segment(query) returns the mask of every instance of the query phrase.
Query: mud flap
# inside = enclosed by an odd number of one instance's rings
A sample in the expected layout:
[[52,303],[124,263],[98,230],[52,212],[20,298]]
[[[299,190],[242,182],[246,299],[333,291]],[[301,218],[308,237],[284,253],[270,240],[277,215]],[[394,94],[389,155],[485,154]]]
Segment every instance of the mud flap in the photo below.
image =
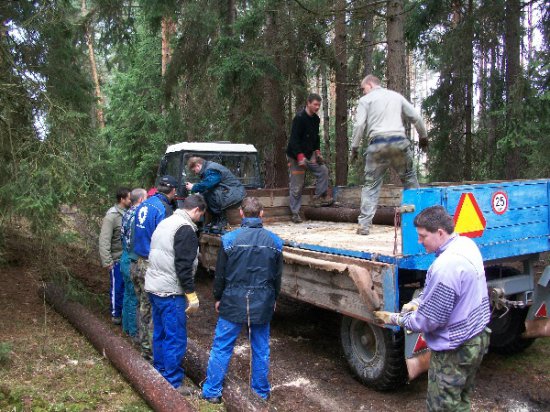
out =
[[[405,337],[405,357],[408,373],[409,381],[414,379],[429,369],[431,353],[421,333],[412,332],[405,329],[404,331]],[[416,289],[412,297],[417,298],[423,289]]]
[[428,370],[430,361],[431,353],[426,344],[421,333],[417,333],[405,330],[405,357],[408,373],[409,380],[412,380]]
[[550,319],[548,314],[550,309],[550,266],[547,266],[545,269],[534,290],[533,303],[528,312],[525,324],[525,331],[522,336],[524,338],[550,337]]

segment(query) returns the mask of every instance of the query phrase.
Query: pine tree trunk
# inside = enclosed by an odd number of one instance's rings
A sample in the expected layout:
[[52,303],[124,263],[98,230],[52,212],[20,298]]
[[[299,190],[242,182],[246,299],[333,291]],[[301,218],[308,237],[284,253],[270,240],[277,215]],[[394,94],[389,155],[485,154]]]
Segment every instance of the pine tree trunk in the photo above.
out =
[[404,36],[404,29],[403,0],[392,0],[388,2],[387,11],[387,42],[388,46],[387,59],[387,68],[386,75],[388,88],[406,96],[406,50]]
[[335,120],[336,142],[335,149],[336,153],[335,158],[335,184],[339,186],[343,186],[347,185],[348,166],[348,147],[347,124],[347,53],[346,26],[346,0],[336,0],[335,5],[337,12],[335,16],[335,31],[334,46],[336,67],[335,68],[336,91]]
[[171,17],[163,17],[161,23],[162,50],[161,67],[161,74],[164,78],[169,62],[170,63],[172,55],[171,38],[175,32],[175,23]]
[[326,164],[329,169],[329,176],[331,175],[332,163],[332,159],[330,139],[330,118],[329,109],[328,88],[327,84],[328,80],[327,75],[327,68],[325,64],[321,64],[321,94],[322,98],[323,122],[323,138],[325,149],[323,153],[324,157],[326,161]]
[[[284,93],[280,80],[275,76],[271,75],[266,78],[265,94],[263,101],[265,105],[264,109],[268,116],[269,127],[266,130],[266,142],[270,142],[271,150],[266,150],[269,157],[268,163],[272,165],[272,169],[269,174],[266,174],[266,187],[284,187],[288,186],[288,181],[287,162],[285,153],[285,149],[287,142],[285,123],[285,110]],[[266,50],[274,50],[273,45],[277,44],[278,23],[276,17],[276,12],[270,10],[267,11],[266,20],[265,42]],[[281,65],[281,58],[275,50],[274,57],[276,66],[280,71]]]
[[[85,37],[88,48],[92,80],[94,84],[94,94],[97,100],[96,113],[98,123],[100,128],[104,128],[105,126],[103,107],[104,101],[101,90],[100,81],[95,58],[95,52],[93,43],[94,39],[94,32],[92,27],[89,23],[86,27],[86,32]],[[86,18],[87,12],[86,0],[82,0],[81,7],[82,16]]]
[[365,62],[364,69],[364,76],[372,74],[373,70],[373,64],[372,57],[373,59],[374,41],[374,32],[373,28],[374,18],[374,14],[372,10],[368,9],[364,18],[363,22],[364,40],[365,44],[364,53]]
[[[406,52],[404,36],[404,31],[403,0],[390,0],[387,6],[387,42],[388,46],[387,53],[387,65],[386,69],[387,87],[405,96],[407,94],[406,87],[406,73],[407,69],[406,58]],[[390,167],[390,183],[399,185],[401,181],[396,171]]]
[[[520,55],[521,33],[520,29],[521,9],[521,0],[506,0],[505,31],[504,35],[506,67],[505,75],[506,85],[506,101],[507,107],[506,114],[507,130],[511,129],[514,125],[511,123],[518,120],[513,118],[512,113],[515,105],[521,104],[522,97],[520,91],[521,72]],[[506,179],[515,179],[519,177],[520,163],[519,149],[514,146],[507,155],[505,173]]]
[[468,0],[468,7],[465,24],[465,34],[466,33],[464,45],[463,45],[465,56],[464,66],[465,76],[465,103],[464,107],[465,125],[464,172],[464,179],[468,181],[472,179],[472,156],[473,148],[472,129],[473,107],[473,68],[474,62],[473,49],[474,45],[473,10],[473,0]]

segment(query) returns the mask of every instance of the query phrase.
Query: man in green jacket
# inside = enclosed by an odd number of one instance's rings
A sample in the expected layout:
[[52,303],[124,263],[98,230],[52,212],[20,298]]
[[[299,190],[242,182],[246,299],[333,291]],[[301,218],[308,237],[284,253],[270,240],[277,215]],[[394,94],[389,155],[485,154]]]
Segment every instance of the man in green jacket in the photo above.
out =
[[124,291],[124,284],[120,268],[120,258],[122,254],[121,231],[122,218],[126,210],[131,205],[130,194],[130,189],[126,188],[119,188],[116,193],[116,204],[108,210],[104,218],[99,238],[99,253],[102,267],[106,268],[110,274],[110,306],[112,322],[115,324],[120,324],[121,320]]

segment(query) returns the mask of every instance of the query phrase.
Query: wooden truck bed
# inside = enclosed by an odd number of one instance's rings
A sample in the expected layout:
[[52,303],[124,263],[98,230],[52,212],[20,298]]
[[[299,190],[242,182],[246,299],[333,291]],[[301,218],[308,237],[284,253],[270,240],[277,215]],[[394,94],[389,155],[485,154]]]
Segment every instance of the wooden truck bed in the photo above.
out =
[[359,235],[355,233],[358,226],[356,223],[312,221],[304,221],[303,223],[297,224],[286,222],[272,222],[265,225],[266,229],[271,230],[284,240],[289,244],[297,244],[314,245],[329,248],[350,250],[360,252],[368,252],[388,256],[396,256],[401,254],[401,230],[395,231],[393,226],[372,225],[370,234],[366,236]]

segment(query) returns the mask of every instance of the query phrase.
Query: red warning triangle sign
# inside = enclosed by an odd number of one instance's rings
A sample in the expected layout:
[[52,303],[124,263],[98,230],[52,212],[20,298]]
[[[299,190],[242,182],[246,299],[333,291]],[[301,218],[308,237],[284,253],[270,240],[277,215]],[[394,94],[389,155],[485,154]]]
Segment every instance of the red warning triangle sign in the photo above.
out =
[[422,334],[419,334],[415,345],[413,351],[413,353],[415,353],[419,352],[428,348],[427,345],[426,341],[423,338]]
[[483,233],[486,227],[486,220],[475,198],[473,193],[463,193],[460,199],[454,215],[455,228],[455,232],[468,237],[473,238],[482,236]]
[[547,312],[547,308],[546,303],[542,303],[542,304],[535,314],[534,318],[546,318],[548,317]]

